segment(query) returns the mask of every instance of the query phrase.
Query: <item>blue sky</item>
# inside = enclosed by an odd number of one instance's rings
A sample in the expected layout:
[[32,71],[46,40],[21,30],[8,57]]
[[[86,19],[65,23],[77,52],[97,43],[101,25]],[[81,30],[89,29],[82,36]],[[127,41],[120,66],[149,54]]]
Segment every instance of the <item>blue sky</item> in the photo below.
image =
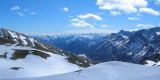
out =
[[0,0],[0,27],[6,28],[25,33],[47,34],[62,33],[87,33],[91,32],[104,33],[108,33],[115,32],[122,29],[125,30],[136,30],[146,28],[150,28],[160,24],[160,0]]

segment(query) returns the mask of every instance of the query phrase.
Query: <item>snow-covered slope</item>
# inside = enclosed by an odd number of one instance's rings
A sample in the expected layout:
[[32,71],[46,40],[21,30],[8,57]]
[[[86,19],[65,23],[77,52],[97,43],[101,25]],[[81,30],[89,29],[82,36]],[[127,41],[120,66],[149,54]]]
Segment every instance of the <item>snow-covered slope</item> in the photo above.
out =
[[[10,78],[8,79],[16,78],[33,77],[47,76],[50,75],[60,74],[74,71],[79,70],[79,66],[78,66],[74,64],[72,64],[66,61],[66,58],[68,57],[62,56],[48,52],[42,51],[43,52],[51,56],[46,59],[41,58],[40,56],[36,56],[31,54],[27,55],[24,59],[11,60],[9,57],[9,56],[8,57],[4,59],[5,58],[0,58],[0,79]],[[14,51],[14,50],[12,51],[12,49],[17,49],[16,47],[11,49],[10,48],[11,52],[15,52]],[[21,50],[26,50],[25,48],[21,48]],[[34,51],[36,49],[31,49]],[[8,55],[10,55],[12,54],[8,53]],[[30,52],[28,53],[32,53],[32,51]],[[37,50],[40,51],[42,50]],[[18,48],[19,50],[19,47]]]
[[91,65],[93,64],[87,59],[82,57],[80,57],[76,56],[68,53],[60,49],[53,47],[50,46],[40,42],[32,38],[21,33],[20,33],[6,29],[2,29],[4,28],[0,29],[0,79],[8,79],[19,78],[36,77],[52,75],[66,73],[76,71],[83,67],[87,67]]
[[41,77],[37,78],[15,79],[10,79],[13,80],[159,80],[160,78],[160,67],[146,66],[135,64],[120,62],[108,62],[104,63],[98,64],[94,66],[92,66],[90,67],[85,69],[74,72],[58,75],[52,76]]

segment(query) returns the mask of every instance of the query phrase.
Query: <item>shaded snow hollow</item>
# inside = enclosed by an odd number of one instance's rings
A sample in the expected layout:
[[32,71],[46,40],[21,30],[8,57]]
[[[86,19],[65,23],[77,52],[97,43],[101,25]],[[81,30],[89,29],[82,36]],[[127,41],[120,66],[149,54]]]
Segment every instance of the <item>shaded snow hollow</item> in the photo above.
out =
[[64,74],[51,76],[33,78],[19,79],[8,79],[11,80],[159,80],[160,78],[160,67],[152,66],[147,66],[135,64],[128,63],[122,62],[117,62],[113,61],[115,62],[109,62],[98,64],[82,70],[83,71],[78,71]]

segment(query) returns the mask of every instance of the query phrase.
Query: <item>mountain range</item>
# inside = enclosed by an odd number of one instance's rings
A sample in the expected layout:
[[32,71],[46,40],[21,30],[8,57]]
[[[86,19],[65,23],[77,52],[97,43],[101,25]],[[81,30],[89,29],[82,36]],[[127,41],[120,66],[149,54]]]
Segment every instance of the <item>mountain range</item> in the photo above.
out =
[[[107,34],[73,34],[67,35],[45,36],[29,36],[22,33],[17,32],[7,29],[1,28],[0,31],[0,72],[0,80],[145,80],[155,80],[159,79],[160,65],[160,43],[159,45],[160,39],[160,30],[159,26],[154,28],[146,29],[131,32],[129,31],[125,31],[121,30],[121,31],[117,33]],[[140,63],[136,65],[132,63]],[[146,64],[144,65],[140,65],[139,64]],[[100,64],[95,64],[98,63]]]
[[120,61],[136,63],[141,64],[146,64],[148,60],[156,62],[159,62],[160,58],[160,27],[154,27],[154,28],[138,30],[139,31],[126,31],[122,30],[117,33],[105,34],[96,34],[98,33],[92,34],[79,34],[61,35],[50,36],[42,35],[33,35],[34,38],[48,44],[58,47],[62,49],[73,53],[77,55],[84,56],[88,57],[89,58],[94,61],[98,62],[115,61]]

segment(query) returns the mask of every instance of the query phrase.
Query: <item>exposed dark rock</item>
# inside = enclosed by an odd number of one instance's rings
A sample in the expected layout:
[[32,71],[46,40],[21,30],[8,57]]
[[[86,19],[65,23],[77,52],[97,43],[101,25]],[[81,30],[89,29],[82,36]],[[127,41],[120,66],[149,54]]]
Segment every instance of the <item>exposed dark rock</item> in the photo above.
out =
[[9,69],[15,70],[24,69],[23,67],[22,67],[13,67]]

